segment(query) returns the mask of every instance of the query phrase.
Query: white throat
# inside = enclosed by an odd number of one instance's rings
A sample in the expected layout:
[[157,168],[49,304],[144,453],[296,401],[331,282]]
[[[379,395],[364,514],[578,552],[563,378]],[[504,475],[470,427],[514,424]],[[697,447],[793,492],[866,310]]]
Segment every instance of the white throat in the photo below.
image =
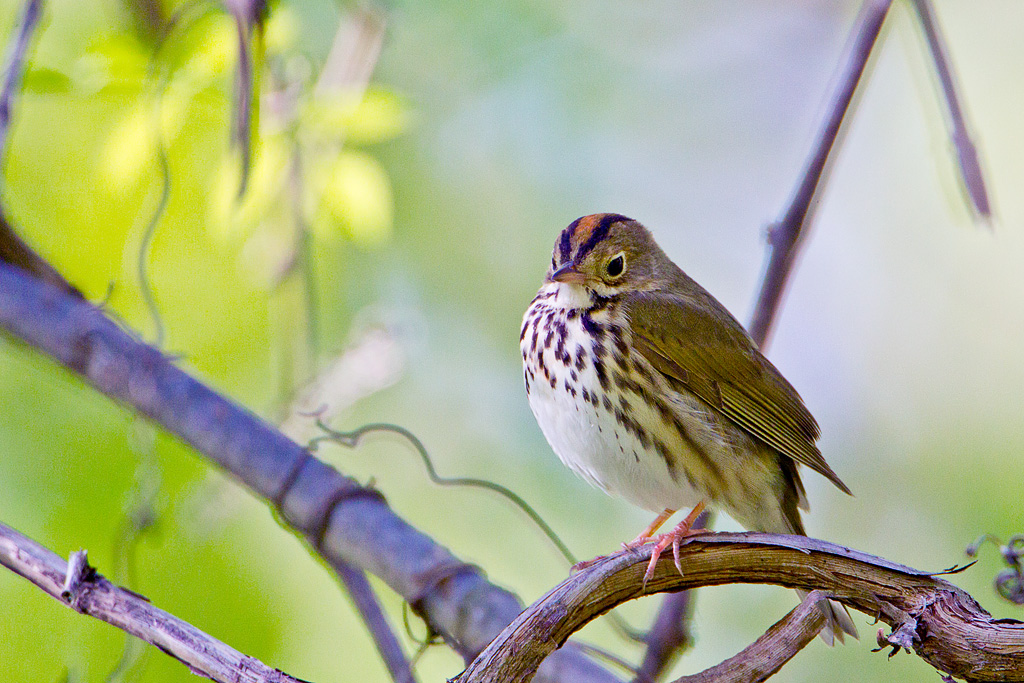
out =
[[549,302],[552,307],[567,310],[586,309],[594,305],[594,300],[591,292],[585,287],[579,285],[555,282],[550,282],[543,288],[541,292],[550,291],[555,295]]

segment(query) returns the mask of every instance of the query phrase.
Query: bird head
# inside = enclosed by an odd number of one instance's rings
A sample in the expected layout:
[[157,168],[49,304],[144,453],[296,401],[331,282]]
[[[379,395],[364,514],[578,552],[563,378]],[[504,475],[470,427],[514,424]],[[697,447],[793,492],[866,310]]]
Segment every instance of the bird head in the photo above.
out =
[[660,271],[659,264],[668,259],[654,241],[648,230],[638,222],[619,214],[604,213],[585,216],[576,220],[563,230],[554,247],[551,266],[547,275],[547,281],[588,289],[603,297],[614,296],[621,293],[654,289]]

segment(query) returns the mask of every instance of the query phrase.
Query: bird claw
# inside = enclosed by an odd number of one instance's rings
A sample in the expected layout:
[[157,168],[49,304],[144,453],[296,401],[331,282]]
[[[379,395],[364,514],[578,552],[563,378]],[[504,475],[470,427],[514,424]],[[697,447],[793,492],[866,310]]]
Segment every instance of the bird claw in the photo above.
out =
[[681,565],[680,548],[683,539],[704,534],[711,533],[711,531],[703,528],[695,529],[678,527],[671,532],[653,537],[649,541],[655,543],[643,580],[644,588],[653,574],[657,563],[663,551],[671,545],[673,556],[673,563],[680,575],[684,575]]
[[[672,549],[674,564],[679,573],[683,575],[680,556],[680,545],[683,538],[710,532],[706,529],[692,527],[705,507],[705,503],[701,500],[671,532],[662,534],[654,535],[654,533],[668,517],[676,511],[667,509],[654,520],[642,533],[632,540],[622,544],[623,551],[635,550],[652,543],[654,544],[649,562],[643,578],[644,588],[653,575],[657,563],[663,551],[671,545]],[[595,559],[577,563],[572,570],[577,571],[589,567],[601,560],[606,559],[606,556],[600,556]]]

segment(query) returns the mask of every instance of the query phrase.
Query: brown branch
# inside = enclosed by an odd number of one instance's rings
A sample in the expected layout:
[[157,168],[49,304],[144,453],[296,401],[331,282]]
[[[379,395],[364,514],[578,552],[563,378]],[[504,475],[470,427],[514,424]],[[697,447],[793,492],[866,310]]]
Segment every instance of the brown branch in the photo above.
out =
[[[274,503],[285,522],[305,537],[328,563],[340,560],[379,577],[408,602],[451,647],[469,662],[523,609],[515,595],[487,581],[480,569],[461,560],[393,513],[379,493],[362,486],[316,458],[261,419],[202,384],[172,364],[160,351],[137,340],[89,303],[70,296],[14,268],[0,265],[0,326],[77,373],[102,392],[152,419],[231,473],[257,495]],[[614,676],[572,648],[566,648],[541,672],[543,681],[615,682]]]
[[87,565],[85,551],[72,552],[70,565],[57,555],[0,522],[0,564],[27,579],[45,592],[72,609],[110,624],[155,646],[187,666],[193,672],[223,683],[301,683],[300,679],[287,675],[233,649],[182,620],[150,604],[144,597],[116,586]]
[[627,601],[655,593],[742,582],[824,591],[829,597],[891,625],[897,645],[909,647],[936,669],[969,681],[1024,681],[1024,622],[992,618],[965,592],[937,576],[816,539],[760,533],[720,533],[695,536],[681,549],[682,575],[675,569],[671,558],[663,558],[646,587],[642,580],[650,554],[650,546],[613,555],[570,577],[526,610],[456,679],[460,683],[498,680],[510,683],[529,681],[541,661],[592,619]]
[[680,677],[673,683],[748,683],[752,681],[763,681],[778,672],[793,656],[814,639],[826,624],[825,615],[817,606],[828,599],[822,591],[811,591],[799,605],[772,626],[752,644],[736,655],[698,674]]
[[991,210],[987,191],[976,147],[972,140],[960,100],[953,72],[943,38],[934,15],[931,0],[912,0],[928,45],[947,111],[950,137],[956,151],[959,164],[960,176],[968,195],[972,207],[982,218],[991,218]]
[[843,122],[878,37],[891,4],[891,0],[866,0],[859,16],[837,89],[833,96],[828,115],[823,123],[796,190],[782,219],[771,228],[769,236],[771,254],[749,330],[752,337],[763,345],[768,338],[794,261],[797,255],[805,227],[812,215],[820,184],[824,176]]

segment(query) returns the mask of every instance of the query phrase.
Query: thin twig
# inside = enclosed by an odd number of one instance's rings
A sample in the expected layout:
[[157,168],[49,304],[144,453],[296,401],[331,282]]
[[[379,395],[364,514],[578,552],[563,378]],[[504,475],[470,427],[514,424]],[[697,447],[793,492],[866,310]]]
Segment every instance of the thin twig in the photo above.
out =
[[0,522],[0,563],[28,580],[59,601],[81,613],[101,620],[156,646],[169,655],[185,664],[193,672],[223,683],[301,683],[301,681],[237,651],[178,618],[153,606],[143,597],[115,586],[87,566],[83,550],[73,554],[71,567],[54,553]]
[[146,309],[154,324],[154,344],[159,347],[164,344],[165,328],[148,271],[148,258],[154,237],[170,201],[171,177],[167,146],[164,138],[162,120],[163,97],[170,79],[169,73],[162,67],[159,57],[174,31],[188,21],[197,21],[196,17],[189,18],[193,11],[199,10],[201,18],[209,11],[197,0],[191,0],[178,9],[167,23],[150,57],[147,67],[147,82],[156,82],[152,114],[153,143],[157,153],[157,164],[160,182],[157,203],[147,221],[140,241],[136,266],[138,283]]
[[372,423],[363,425],[352,431],[345,432],[334,430],[318,419],[317,426],[323,431],[323,435],[311,439],[307,447],[314,452],[321,442],[332,442],[350,448],[357,448],[364,436],[376,433],[387,433],[395,435],[407,441],[420,457],[429,479],[438,486],[470,487],[487,490],[503,497],[521,510],[548,539],[570,565],[574,565],[579,561],[560,537],[534,508],[520,496],[506,487],[488,480],[465,477],[445,477],[438,473],[424,444],[416,435],[402,426],[388,423]]
[[342,582],[372,637],[380,655],[395,683],[415,683],[416,679],[413,673],[410,662],[406,657],[401,644],[396,637],[364,572],[346,562],[337,560],[332,562],[332,566]]
[[[42,15],[42,0],[29,0],[25,4],[21,22],[17,34],[11,42],[0,92],[0,191],[3,187],[3,167],[8,144],[15,97],[20,88],[25,68],[25,58]],[[0,205],[0,261],[10,263],[25,270],[73,295],[80,297],[81,293],[69,283],[46,261],[37,254],[27,243],[22,240],[4,214]]]
[[960,100],[953,72],[942,34],[935,18],[931,0],[912,0],[925,36],[939,81],[948,116],[951,140],[956,150],[961,179],[966,190],[972,207],[980,216],[986,219],[991,217],[990,203],[976,147],[973,143]]
[[42,0],[27,0],[24,6],[21,23],[17,34],[10,47],[2,85],[0,89],[0,166],[4,159],[9,134],[14,95],[19,91],[25,67],[25,57],[42,14]]
[[864,5],[857,21],[852,43],[827,117],[823,124],[798,186],[782,219],[770,229],[769,237],[771,254],[749,331],[752,337],[763,345],[769,337],[779,304],[800,245],[805,227],[811,217],[820,185],[833,151],[841,127],[890,7],[892,0],[868,0]]
[[144,303],[154,325],[154,345],[159,347],[163,346],[165,335],[165,326],[148,273],[148,258],[154,237],[169,204],[171,187],[170,169],[159,121],[161,108],[157,105],[156,115],[157,157],[160,181],[158,202],[146,224],[138,249],[137,278]]
[[1004,544],[996,537],[991,534],[984,534],[967,548],[965,552],[970,557],[976,557],[982,544],[987,541],[991,543],[998,548],[1004,562],[1008,568],[1000,572],[994,580],[995,591],[1008,601],[1019,606],[1024,606],[1024,533],[1013,536]]
[[255,83],[253,58],[250,42],[254,33],[249,18],[240,12],[233,12],[236,28],[238,63],[235,80],[231,140],[239,147],[241,154],[241,165],[240,180],[236,198],[240,200],[246,195],[251,169],[252,141],[254,133],[252,125],[252,110],[258,100],[254,97]]
[[[506,487],[488,480],[468,477],[445,477],[438,473],[426,447],[416,435],[402,426],[388,423],[370,423],[348,432],[333,430],[317,415],[316,426],[324,433],[309,440],[307,446],[311,451],[315,451],[321,442],[333,442],[349,448],[357,448],[363,436],[375,433],[390,433],[405,439],[419,455],[430,481],[439,486],[467,487],[488,490],[502,497],[521,510],[551,543],[571,567],[579,561],[557,533],[537,511],[519,495]],[[612,627],[627,639],[641,641],[643,636],[631,627],[623,618],[613,612],[607,616]]]
[[747,683],[764,680],[778,672],[793,656],[813,640],[826,624],[826,618],[818,605],[828,599],[822,591],[811,591],[800,604],[772,626],[752,644],[736,655],[700,673],[681,677],[673,683]]

